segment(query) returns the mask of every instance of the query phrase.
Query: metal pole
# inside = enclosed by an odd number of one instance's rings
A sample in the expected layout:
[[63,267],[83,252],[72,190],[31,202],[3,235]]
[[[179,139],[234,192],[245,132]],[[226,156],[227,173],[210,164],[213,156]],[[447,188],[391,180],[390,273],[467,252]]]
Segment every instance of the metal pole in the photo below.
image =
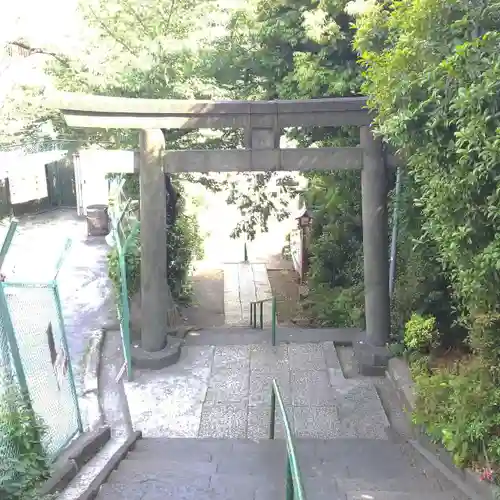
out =
[[120,321],[121,333],[125,360],[127,367],[127,372],[128,380],[132,381],[132,363],[130,349],[131,342],[130,337],[130,315],[128,297],[128,288],[126,266],[126,248],[122,248],[120,244],[117,247],[119,264],[120,282],[120,298],[121,302]]
[[248,256],[247,243],[245,240],[244,245],[244,263],[248,263]]
[[400,167],[397,168],[395,195],[392,220],[392,230],[391,243],[390,258],[389,281],[389,295],[392,301],[396,275],[396,261],[397,241],[398,233],[399,211],[399,207],[401,188],[401,179],[402,173]]
[[272,300],[272,345],[276,347],[276,297],[273,297]]
[[5,295],[5,287],[4,283],[0,283],[0,318],[8,345],[14,368],[21,391],[29,399],[29,393],[28,386],[20,353],[16,338],[13,324],[10,315],[10,313]]
[[50,285],[52,289],[55,303],[57,316],[61,338],[67,361],[70,388],[74,401],[77,414],[77,422],[79,431],[83,433],[83,424],[79,405],[71,359],[70,357],[65,330],[62,312],[62,308],[58,288],[57,282],[53,281]]
[[127,364],[125,361],[122,367],[117,375],[115,379],[117,386],[118,397],[124,421],[127,438],[132,436],[134,431],[133,426],[128,399],[126,395],[123,378],[125,372],[127,368]]
[[287,449],[286,468],[286,500],[294,500],[294,487],[291,468],[289,453]]
[[260,328],[262,331],[263,327],[263,302],[260,302]]
[[271,388],[271,398],[270,419],[270,433],[269,435],[272,440],[275,438],[275,424],[276,402],[276,397],[273,385]]

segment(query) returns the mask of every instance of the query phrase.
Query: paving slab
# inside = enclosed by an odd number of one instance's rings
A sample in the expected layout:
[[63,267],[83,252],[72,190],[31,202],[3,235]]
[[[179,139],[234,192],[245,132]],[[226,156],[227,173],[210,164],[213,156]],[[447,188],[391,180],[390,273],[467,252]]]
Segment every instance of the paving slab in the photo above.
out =
[[272,381],[276,380],[279,386],[280,391],[285,405],[291,405],[292,397],[290,379],[290,372],[286,370],[272,373],[252,370],[250,372],[249,387],[249,407],[264,405],[270,406],[271,400],[271,391]]
[[[185,346],[178,364],[156,372],[137,371],[135,380],[126,384],[132,416],[135,426],[147,436],[217,438],[231,438],[266,439],[269,435],[270,408],[272,380],[277,380],[292,429],[301,437],[328,439],[342,437],[387,439],[386,429],[389,424],[375,388],[367,380],[348,380],[332,371],[338,362],[333,342],[321,343],[291,344],[274,347],[263,344],[208,346]],[[284,436],[278,406],[275,429],[278,439]]]
[[289,351],[289,346],[281,344],[275,347],[267,345],[253,345],[250,349],[250,367],[252,372],[278,373],[290,370]]
[[[265,263],[232,263],[224,265],[224,304],[225,324],[235,326],[245,326],[250,324],[250,303],[259,300],[268,299],[272,297],[272,292],[267,273],[267,269]],[[270,302],[267,302],[262,305],[263,311],[263,319],[264,325],[269,326],[271,323],[271,315],[272,307]],[[260,308],[257,312],[257,317],[260,317]]]
[[[270,437],[270,433],[271,411],[268,405],[257,406],[249,407],[248,413],[247,434],[247,438],[255,441],[269,439]],[[281,412],[277,411],[275,415],[275,439],[284,440],[286,435],[285,432],[284,421],[282,417]],[[291,406],[287,406],[286,408],[290,431],[294,433],[295,427],[293,409]]]
[[298,407],[303,406],[307,407],[312,406],[335,406],[336,402],[335,395],[331,388],[327,370],[292,370],[290,374],[290,381],[292,396],[292,405]]
[[249,371],[248,366],[230,366],[232,365],[213,369],[209,381],[208,389],[206,394],[205,405],[212,404],[239,402],[241,401],[248,402],[249,394]]
[[322,344],[318,343],[307,343],[305,344],[294,344],[289,346],[289,351],[290,365],[292,370],[326,370],[327,367],[324,349]]
[[225,403],[204,405],[201,418],[199,433],[199,437],[210,437],[232,439],[245,438],[247,433],[248,405],[246,401],[237,403]]

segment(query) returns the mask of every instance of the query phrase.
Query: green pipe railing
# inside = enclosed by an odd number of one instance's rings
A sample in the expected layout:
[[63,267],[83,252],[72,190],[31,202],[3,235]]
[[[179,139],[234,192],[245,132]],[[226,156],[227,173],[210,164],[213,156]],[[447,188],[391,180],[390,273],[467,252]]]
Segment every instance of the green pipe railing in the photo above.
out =
[[[262,329],[264,328],[264,320],[263,307],[264,303],[268,302],[272,302],[272,345],[276,347],[276,329],[277,323],[276,300],[276,297],[254,301],[250,303],[250,326],[255,329],[259,328]],[[257,306],[259,306],[259,321],[257,321]]]
[[296,455],[291,429],[281,393],[276,380],[273,378],[271,390],[271,402],[270,439],[275,439],[275,430],[276,402],[281,412],[285,435],[287,452],[285,485],[286,489],[286,500],[306,500],[299,466]]

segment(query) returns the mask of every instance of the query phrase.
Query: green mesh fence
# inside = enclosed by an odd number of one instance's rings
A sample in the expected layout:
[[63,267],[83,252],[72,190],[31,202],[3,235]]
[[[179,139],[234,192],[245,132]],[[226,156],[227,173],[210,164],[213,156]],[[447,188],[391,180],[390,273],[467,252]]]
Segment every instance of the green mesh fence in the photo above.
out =
[[14,463],[18,456],[18,452],[14,442],[11,438],[12,429],[10,425],[10,408],[9,393],[11,389],[20,387],[16,378],[10,350],[5,333],[3,323],[0,317],[0,458],[0,489],[7,480],[9,476],[11,463]]
[[44,423],[46,431],[43,437],[44,448],[51,457],[55,457],[82,427],[79,412],[71,364],[65,338],[57,288],[57,284],[33,284],[4,282],[3,287],[3,298],[0,290],[0,310],[4,313],[7,308],[11,324],[6,326],[14,333],[18,351],[20,366],[16,366],[17,371],[22,370],[28,394],[34,411]]
[[[58,261],[53,278],[45,283],[2,281],[0,287],[0,492],[11,491],[26,463],[26,450],[21,449],[25,444],[24,437],[30,436],[30,451],[38,447],[41,454],[49,460],[56,458],[74,436],[83,430],[71,362],[66,339],[58,287],[56,278],[63,261],[63,254]],[[16,228],[14,222],[10,227],[0,252],[0,269],[3,263]],[[69,241],[65,249],[69,249]]]
[[139,202],[127,196],[124,191],[125,178],[119,178],[114,180],[111,190],[110,209],[111,231],[118,260],[118,268],[120,288],[118,292],[118,314],[122,339],[124,357],[127,367],[128,380],[132,380],[132,366],[130,349],[131,345],[130,330],[130,307],[129,303],[131,291],[139,285],[130,282],[134,278],[128,270],[140,265],[140,250],[138,236],[140,227],[139,222]]

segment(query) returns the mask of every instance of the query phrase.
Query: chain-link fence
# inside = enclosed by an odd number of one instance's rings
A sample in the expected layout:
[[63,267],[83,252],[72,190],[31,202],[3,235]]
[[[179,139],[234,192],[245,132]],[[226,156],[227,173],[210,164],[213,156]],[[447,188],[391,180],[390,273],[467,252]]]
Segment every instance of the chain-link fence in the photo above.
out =
[[7,337],[11,337],[11,345],[16,344],[18,353],[13,358],[16,373],[22,373],[20,379],[21,387],[29,396],[33,410],[43,421],[46,429],[43,439],[44,448],[51,457],[55,457],[82,427],[81,417],[78,407],[74,379],[65,336],[57,283],[39,284],[4,282],[0,291],[0,314],[4,319],[4,326]]
[[[10,469],[18,457],[18,453],[15,441],[12,436],[11,415],[11,407],[10,394],[12,390],[19,387],[18,381],[16,377],[10,350],[6,336],[0,333],[0,456],[0,491],[5,483],[9,481],[10,477]],[[0,316],[0,331],[4,331],[3,323]]]
[[[13,474],[16,470],[21,474],[25,474],[23,467],[31,467],[27,456],[31,453],[35,462],[42,459],[34,457],[35,453],[48,460],[54,459],[83,428],[65,332],[58,287],[56,277],[64,259],[61,255],[52,279],[44,283],[7,281],[3,276],[0,285],[0,454],[2,458],[0,468],[0,491],[9,491],[6,483],[19,481]],[[11,224],[0,253],[0,268],[3,263],[15,231],[15,222]],[[69,248],[69,241],[65,249]]]

